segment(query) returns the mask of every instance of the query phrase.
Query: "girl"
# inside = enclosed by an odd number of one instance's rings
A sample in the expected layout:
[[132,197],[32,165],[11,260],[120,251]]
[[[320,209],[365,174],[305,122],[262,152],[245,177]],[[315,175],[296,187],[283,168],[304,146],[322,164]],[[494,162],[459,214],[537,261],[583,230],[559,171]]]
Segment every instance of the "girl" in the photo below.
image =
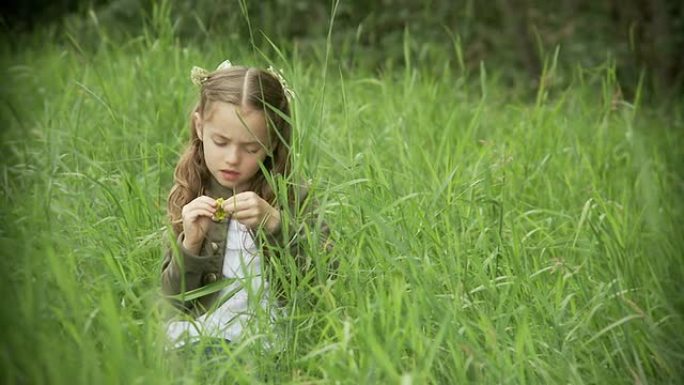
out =
[[[202,336],[216,337],[222,340],[235,341],[241,338],[257,313],[264,311],[268,320],[274,317],[269,305],[269,281],[262,276],[262,267],[277,259],[284,264],[292,256],[302,265],[302,240],[309,238],[311,228],[327,239],[328,229],[319,219],[313,227],[314,214],[303,190],[288,188],[286,193],[278,194],[274,187],[290,177],[290,142],[291,134],[289,92],[281,77],[274,72],[249,67],[233,66],[227,60],[211,73],[195,67],[191,77],[200,89],[199,101],[192,113],[190,127],[190,142],[175,169],[173,186],[168,199],[168,212],[178,244],[166,252],[162,265],[162,291],[174,299],[173,303],[193,318],[185,321],[174,321],[169,324],[167,332],[178,347]],[[287,230],[295,228],[297,234],[290,236]],[[287,202],[279,202],[277,197],[287,197]]]

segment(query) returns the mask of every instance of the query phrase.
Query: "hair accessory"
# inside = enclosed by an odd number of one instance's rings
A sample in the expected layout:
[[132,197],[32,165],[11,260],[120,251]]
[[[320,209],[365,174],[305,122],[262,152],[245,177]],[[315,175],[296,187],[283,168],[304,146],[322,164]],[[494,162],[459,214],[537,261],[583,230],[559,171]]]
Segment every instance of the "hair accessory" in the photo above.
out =
[[294,92],[289,87],[283,75],[282,74],[282,68],[281,70],[277,70],[271,66],[269,66],[266,70],[279,80],[288,100],[289,101],[290,101],[296,96]]
[[[210,73],[209,71],[201,67],[193,66],[191,73],[191,79],[194,84],[201,86],[207,79]],[[228,60],[225,60],[217,66],[216,71],[223,70],[227,69],[232,67],[232,63]]]
[[227,69],[232,67],[232,63],[228,60],[225,60],[222,62],[217,66],[216,71],[221,70]]
[[192,68],[190,77],[192,82],[196,85],[201,86],[206,79],[208,78],[209,73],[210,72],[205,69],[201,68],[202,67],[193,66]]

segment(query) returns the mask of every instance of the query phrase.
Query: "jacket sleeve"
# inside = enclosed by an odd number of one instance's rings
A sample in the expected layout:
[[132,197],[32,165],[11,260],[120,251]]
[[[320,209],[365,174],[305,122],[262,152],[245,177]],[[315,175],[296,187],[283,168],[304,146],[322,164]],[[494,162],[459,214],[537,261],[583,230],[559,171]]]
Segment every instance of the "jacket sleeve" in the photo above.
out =
[[[184,234],[180,233],[174,245],[167,247],[162,264],[161,277],[162,294],[171,296],[199,288],[206,284],[216,280],[215,267],[211,256],[196,255],[188,251],[183,245]],[[175,306],[185,311],[195,309],[201,306],[206,308],[211,299],[209,295],[193,301],[184,302],[176,300],[172,302]]]

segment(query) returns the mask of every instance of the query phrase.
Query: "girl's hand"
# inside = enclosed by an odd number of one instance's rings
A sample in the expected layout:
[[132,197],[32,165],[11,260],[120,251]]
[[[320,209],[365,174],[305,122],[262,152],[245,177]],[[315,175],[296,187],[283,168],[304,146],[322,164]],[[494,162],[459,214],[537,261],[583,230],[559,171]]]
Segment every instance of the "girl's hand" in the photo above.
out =
[[279,229],[281,220],[279,210],[273,207],[254,192],[250,191],[246,191],[235,195],[228,199],[223,203],[223,207],[226,212],[232,214],[232,218],[249,227],[255,229],[263,225],[268,233],[274,233]]
[[215,200],[207,196],[201,196],[186,204],[182,209],[182,220],[184,235],[183,246],[193,254],[197,254],[206,234],[213,216],[217,209]]

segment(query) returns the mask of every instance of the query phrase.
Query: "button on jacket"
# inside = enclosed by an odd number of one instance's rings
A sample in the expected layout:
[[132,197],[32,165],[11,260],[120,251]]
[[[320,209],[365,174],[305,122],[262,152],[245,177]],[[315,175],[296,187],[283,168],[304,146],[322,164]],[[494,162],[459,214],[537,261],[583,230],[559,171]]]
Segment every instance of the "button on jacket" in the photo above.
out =
[[[193,254],[183,247],[184,233],[180,233],[177,238],[175,247],[170,247],[166,250],[162,264],[161,280],[162,292],[166,295],[179,295],[184,287],[186,292],[215,282],[222,278],[222,274],[228,226],[228,221],[221,222],[211,222],[198,254]],[[315,226],[319,226],[319,232],[324,245],[320,251],[329,251],[331,245],[328,241],[329,229],[324,222],[316,221],[314,206],[306,198],[306,190],[302,189],[299,193],[299,202],[303,202],[305,210],[301,210],[293,204],[289,204],[289,213],[296,213],[303,211],[306,218],[295,218],[289,222],[292,236],[283,233],[282,228],[273,234],[267,234],[263,237],[257,236],[255,231],[250,231],[255,243],[262,254],[266,265],[271,258],[295,257],[300,267],[304,265],[301,261],[304,257],[302,247],[302,240],[307,239],[305,232],[314,230]],[[215,292],[188,302],[172,301],[175,306],[194,315],[199,315],[209,309],[219,294]],[[220,185],[212,179],[204,194],[215,199],[219,197],[227,198],[233,195],[232,190]],[[286,213],[281,210],[281,217]],[[177,254],[174,249],[178,250]]]

